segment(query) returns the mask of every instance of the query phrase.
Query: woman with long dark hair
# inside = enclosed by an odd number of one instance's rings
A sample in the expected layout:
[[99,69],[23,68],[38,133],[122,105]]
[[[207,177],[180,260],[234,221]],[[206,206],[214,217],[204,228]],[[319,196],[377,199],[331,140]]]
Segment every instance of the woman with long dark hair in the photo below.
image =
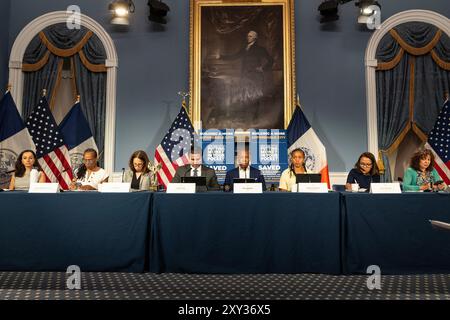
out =
[[131,182],[131,189],[136,190],[149,190],[151,178],[153,174],[150,171],[148,167],[150,161],[145,151],[139,150],[134,152],[131,156],[129,160],[129,169],[124,173],[123,182]]
[[358,160],[355,164],[354,168],[349,172],[347,179],[346,185],[345,187],[347,191],[352,191],[352,184],[358,184],[360,189],[370,190],[370,185],[372,182],[379,183],[380,181],[379,169],[377,165],[375,157],[372,153],[368,152],[364,152],[359,156]]
[[12,190],[28,190],[30,186],[30,174],[32,169],[36,169],[39,173],[38,182],[43,183],[45,182],[45,176],[42,171],[36,159],[36,155],[34,151],[30,150],[25,150],[20,153],[17,159],[15,166],[15,170],[13,175],[11,179],[9,189]]

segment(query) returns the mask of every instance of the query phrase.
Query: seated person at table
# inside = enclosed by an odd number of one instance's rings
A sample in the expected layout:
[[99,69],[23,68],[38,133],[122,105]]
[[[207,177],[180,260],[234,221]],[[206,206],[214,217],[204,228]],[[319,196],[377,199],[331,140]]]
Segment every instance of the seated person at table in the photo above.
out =
[[262,183],[262,187],[264,191],[266,190],[265,181],[264,177],[258,169],[254,168],[249,165],[250,157],[249,150],[245,149],[240,151],[239,151],[237,159],[238,161],[238,167],[231,170],[226,173],[224,185],[224,190],[229,191],[233,189],[233,179],[247,179],[249,178],[256,179],[256,182]]
[[10,181],[9,190],[28,190],[30,186],[30,173],[33,168],[39,171],[39,175],[38,182],[43,183],[46,181],[45,176],[40,167],[36,159],[34,151],[30,150],[26,150],[21,152],[17,159],[15,166],[15,170]]
[[[435,158],[432,152],[428,149],[424,149],[415,153],[410,161],[410,167],[406,169],[403,179],[403,191],[419,191],[444,190],[447,186],[443,183],[442,179],[434,167]],[[439,185],[435,183],[440,182]]]
[[103,183],[108,181],[108,174],[104,169],[99,167],[98,162],[98,158],[97,151],[93,149],[86,149],[83,154],[83,163],[76,172],[75,177],[69,188],[71,190],[81,190],[85,191],[92,190],[97,190],[99,184]]
[[129,163],[129,169],[124,173],[123,182],[131,182],[131,189],[136,190],[149,190],[150,186],[150,182],[152,173],[150,171],[148,167],[149,159],[145,151],[139,150],[133,153],[130,158]]
[[290,165],[287,169],[282,172],[280,180],[279,187],[280,191],[291,191],[291,186],[296,184],[296,174],[306,174],[307,172],[305,164],[305,154],[303,150],[299,148],[291,150],[289,160]]
[[190,164],[184,166],[178,167],[174,176],[171,182],[174,183],[180,183],[182,177],[190,176],[197,177],[203,176],[206,177],[206,186],[208,190],[219,190],[220,186],[218,183],[216,174],[214,170],[203,165],[202,164],[202,155],[200,150],[193,149],[190,153]]
[[380,181],[379,169],[377,165],[375,157],[371,152],[365,152],[359,156],[359,158],[354,167],[348,174],[347,181],[345,187],[346,191],[352,191],[351,185],[357,183],[360,189],[370,190],[370,185],[372,182],[379,183]]

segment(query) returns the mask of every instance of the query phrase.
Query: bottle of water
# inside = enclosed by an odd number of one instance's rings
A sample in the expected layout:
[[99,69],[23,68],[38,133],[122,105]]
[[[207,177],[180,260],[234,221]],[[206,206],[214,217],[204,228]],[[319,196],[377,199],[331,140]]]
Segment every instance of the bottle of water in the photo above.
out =
[[37,169],[33,168],[30,172],[30,183],[35,183],[39,182],[39,173]]

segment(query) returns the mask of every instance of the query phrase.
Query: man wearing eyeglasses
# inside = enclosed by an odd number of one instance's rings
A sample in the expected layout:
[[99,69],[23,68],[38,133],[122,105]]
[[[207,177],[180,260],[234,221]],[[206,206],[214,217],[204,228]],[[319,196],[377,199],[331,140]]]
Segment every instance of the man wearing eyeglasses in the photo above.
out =
[[74,179],[69,188],[71,190],[80,190],[82,191],[97,190],[99,184],[108,181],[108,175],[106,171],[102,168],[98,166],[98,158],[97,151],[93,149],[85,149],[83,156],[83,163],[81,167],[76,171]]

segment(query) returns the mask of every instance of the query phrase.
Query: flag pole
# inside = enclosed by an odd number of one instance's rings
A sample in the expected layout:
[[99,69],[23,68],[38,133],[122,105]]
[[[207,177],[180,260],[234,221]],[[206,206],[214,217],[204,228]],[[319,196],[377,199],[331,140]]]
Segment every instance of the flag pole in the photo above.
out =
[[9,84],[7,86],[6,92],[10,92],[12,88],[12,86],[13,85]]
[[47,93],[47,89],[43,89],[42,92],[42,97],[46,97]]
[[80,95],[78,95],[77,94],[75,103],[80,103]]
[[448,101],[450,99],[450,95],[448,91],[447,91],[445,92],[444,93],[444,102]]

